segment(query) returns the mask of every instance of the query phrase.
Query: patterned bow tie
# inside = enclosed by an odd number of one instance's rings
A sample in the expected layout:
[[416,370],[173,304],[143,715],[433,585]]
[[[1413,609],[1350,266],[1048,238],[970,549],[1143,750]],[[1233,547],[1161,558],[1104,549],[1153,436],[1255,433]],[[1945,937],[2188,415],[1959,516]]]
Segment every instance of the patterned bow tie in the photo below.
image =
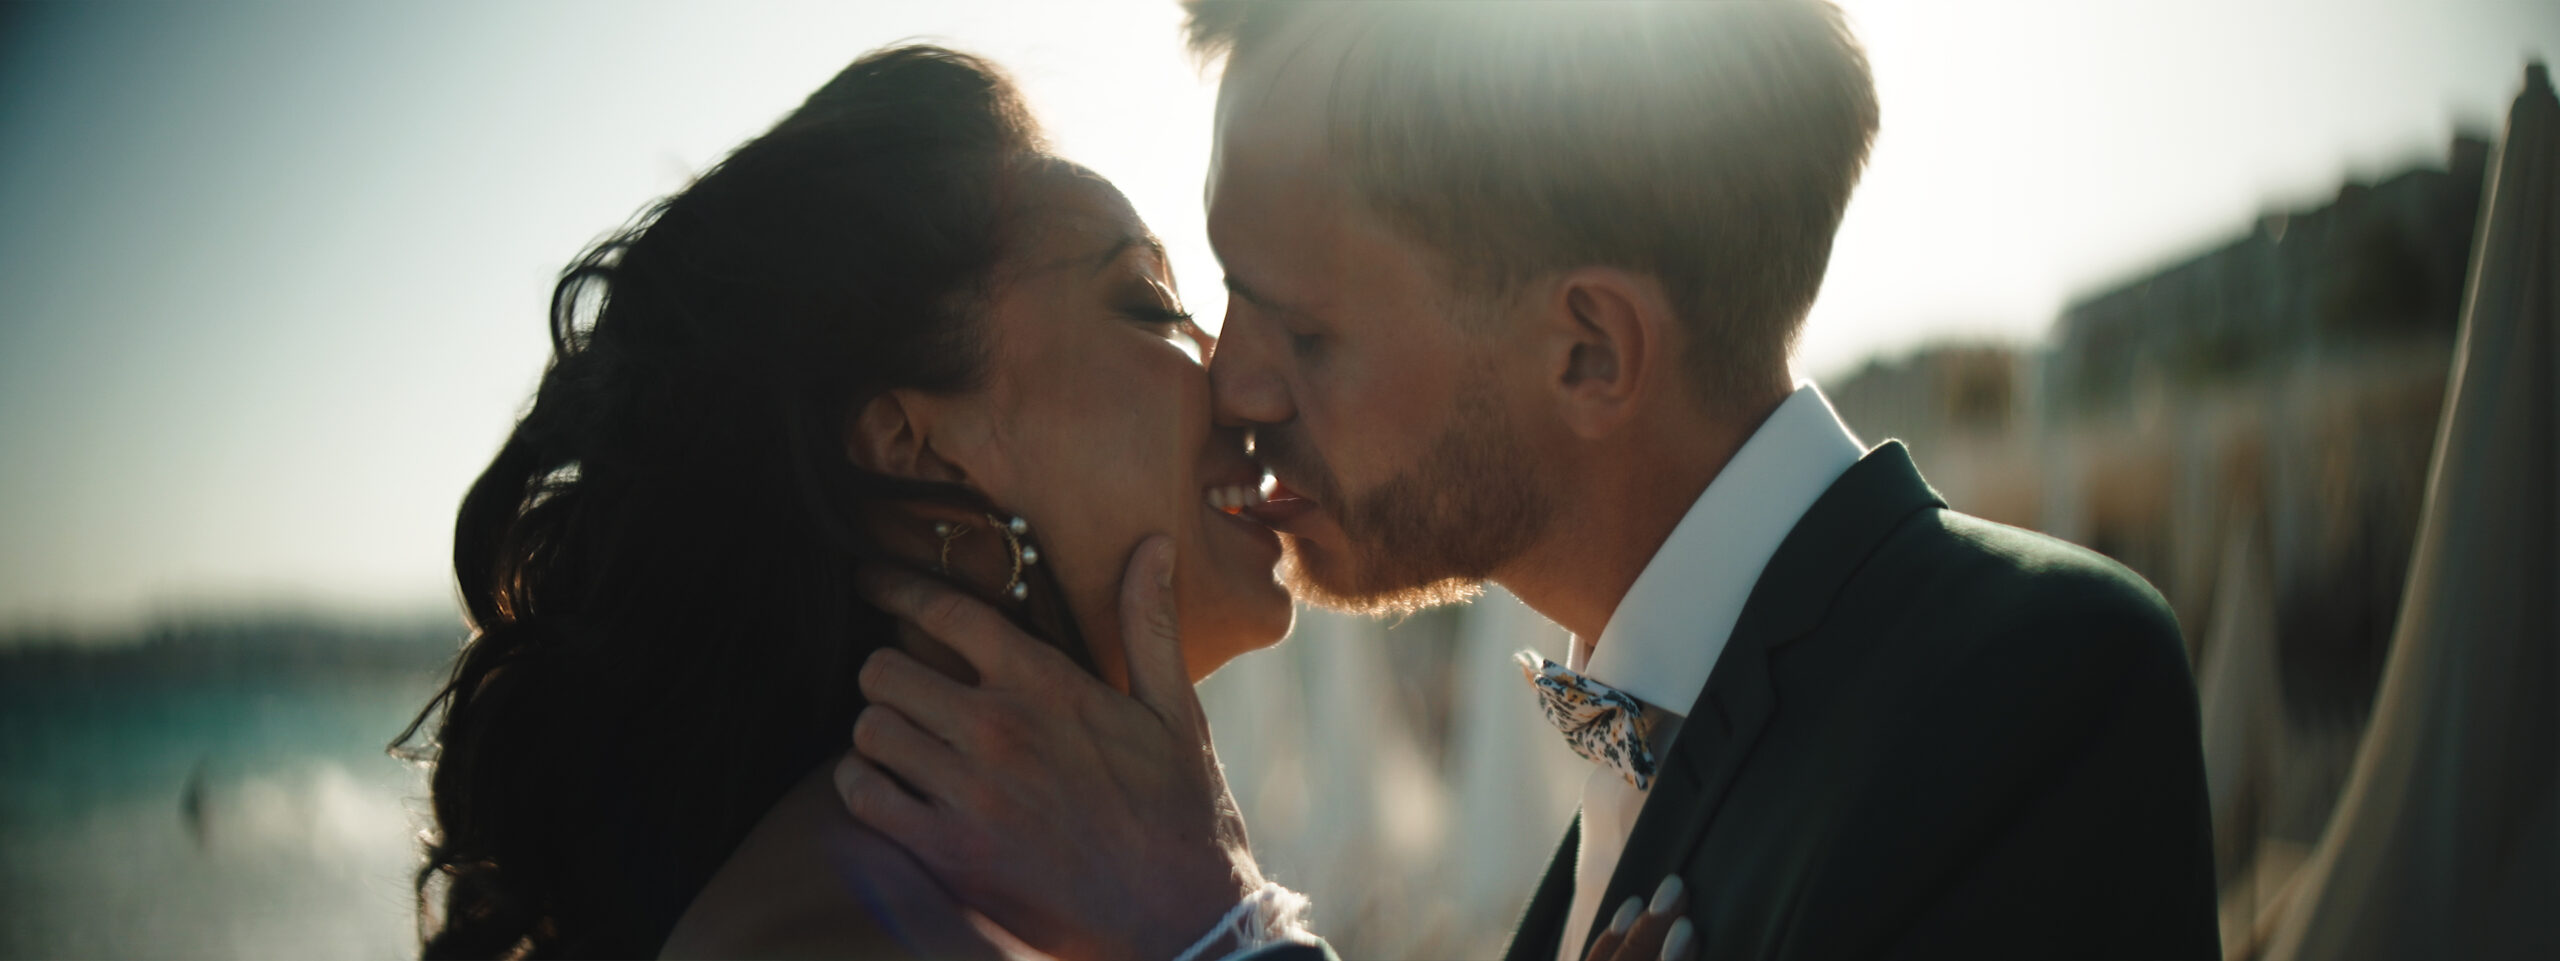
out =
[[1647,726],[1642,701],[1529,651],[1516,653],[1515,661],[1540,698],[1545,716],[1562,732],[1573,750],[1584,758],[1616,771],[1639,790],[1648,789],[1655,772],[1655,759],[1647,741]]

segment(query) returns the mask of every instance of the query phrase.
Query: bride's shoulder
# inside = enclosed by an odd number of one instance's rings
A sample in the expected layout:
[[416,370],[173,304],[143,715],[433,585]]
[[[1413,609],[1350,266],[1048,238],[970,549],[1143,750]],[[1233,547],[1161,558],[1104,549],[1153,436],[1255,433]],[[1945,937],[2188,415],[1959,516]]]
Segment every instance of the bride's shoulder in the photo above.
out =
[[832,761],[818,766],[784,794],[747,835],[684,912],[662,948],[661,958],[770,957],[858,957],[997,958],[1001,953],[977,930],[968,913],[899,846],[854,821],[844,810],[829,780]]

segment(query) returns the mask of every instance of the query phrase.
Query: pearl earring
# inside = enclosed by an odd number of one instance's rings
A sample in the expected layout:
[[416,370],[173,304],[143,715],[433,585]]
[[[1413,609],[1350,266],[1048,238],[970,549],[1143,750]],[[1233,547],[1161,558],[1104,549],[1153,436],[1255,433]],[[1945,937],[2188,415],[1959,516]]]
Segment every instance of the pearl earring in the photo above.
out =
[[1003,589],[1005,596],[1017,602],[1027,599],[1029,588],[1023,577],[1024,570],[1039,561],[1038,549],[1024,541],[1029,532],[1029,525],[1022,517],[1014,516],[1000,522],[991,514],[986,517],[1006,539],[1012,564],[1009,580]]
[[[986,516],[992,529],[1002,535],[1006,541],[1011,565],[1008,581],[1001,591],[1007,598],[1017,602],[1026,600],[1030,591],[1022,573],[1026,568],[1039,562],[1040,556],[1038,549],[1025,541],[1030,527],[1023,518],[1016,516],[1001,520],[991,513]],[[952,544],[956,539],[970,532],[972,528],[943,521],[935,521],[931,529],[941,540],[938,570],[946,574],[950,573],[949,556]]]

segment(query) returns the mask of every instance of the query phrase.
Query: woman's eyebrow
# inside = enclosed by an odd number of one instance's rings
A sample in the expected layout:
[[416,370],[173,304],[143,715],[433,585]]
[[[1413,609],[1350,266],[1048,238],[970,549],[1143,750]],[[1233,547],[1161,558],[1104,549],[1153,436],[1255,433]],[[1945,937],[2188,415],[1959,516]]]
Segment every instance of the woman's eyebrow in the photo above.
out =
[[1159,240],[1152,236],[1140,234],[1130,234],[1119,237],[1092,261],[1092,273],[1099,274],[1113,263],[1125,252],[1133,248],[1142,248],[1154,253],[1160,264],[1168,259],[1165,249]]

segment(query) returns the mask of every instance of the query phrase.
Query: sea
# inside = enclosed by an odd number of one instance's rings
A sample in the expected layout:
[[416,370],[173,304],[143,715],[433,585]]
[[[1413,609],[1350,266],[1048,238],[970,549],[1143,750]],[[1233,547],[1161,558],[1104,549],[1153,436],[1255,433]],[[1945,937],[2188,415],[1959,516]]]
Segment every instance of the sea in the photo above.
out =
[[415,877],[427,815],[423,770],[386,750],[437,687],[461,635],[449,620],[376,624],[252,616],[154,629],[144,637],[106,642],[15,638],[0,648],[0,958],[388,958],[417,956]]

